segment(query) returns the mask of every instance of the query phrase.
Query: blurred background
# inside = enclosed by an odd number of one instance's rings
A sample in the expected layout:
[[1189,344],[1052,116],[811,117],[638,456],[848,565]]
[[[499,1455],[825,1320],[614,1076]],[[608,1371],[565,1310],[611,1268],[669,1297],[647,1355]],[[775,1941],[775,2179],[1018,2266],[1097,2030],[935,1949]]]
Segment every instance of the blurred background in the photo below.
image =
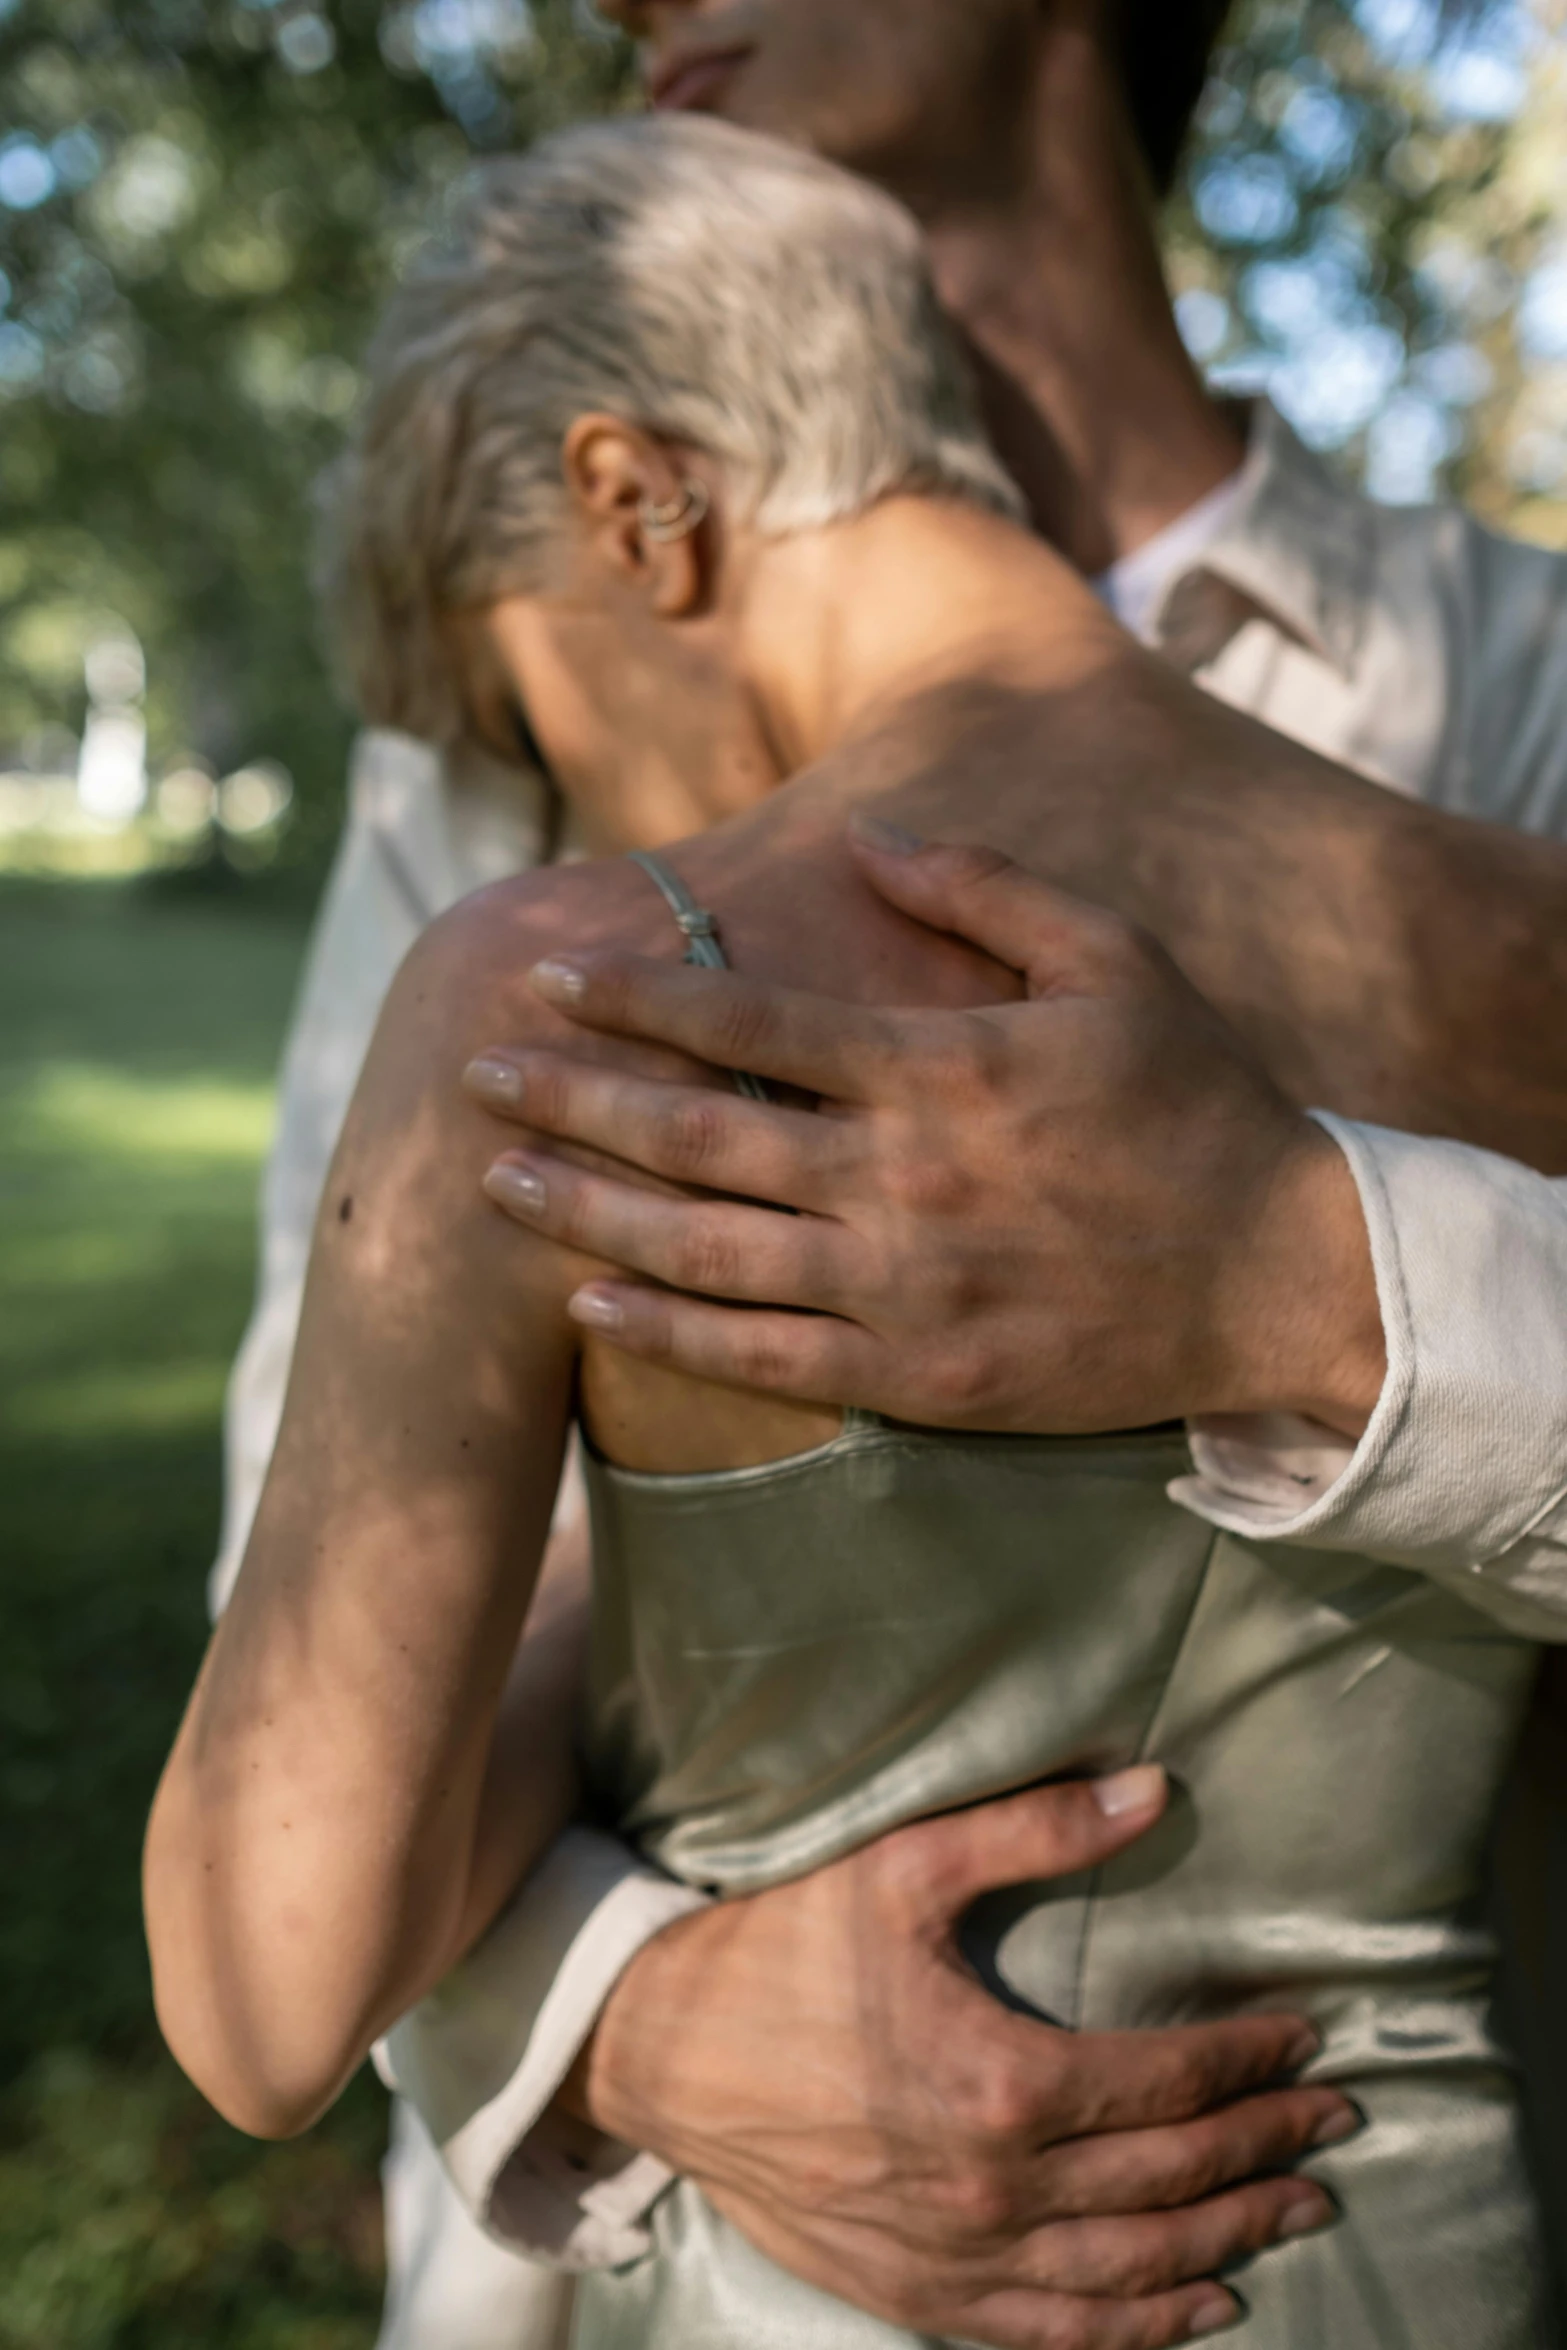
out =
[[[203,1638],[202,1580],[216,1541],[221,1384],[248,1305],[255,1179],[269,1130],[271,1076],[316,890],[339,822],[348,726],[318,659],[308,586],[309,488],[356,398],[355,356],[385,284],[438,217],[472,156],[630,97],[627,55],[584,4],[543,0],[0,0],[0,1617],[0,1981],[0,2350],[366,2350],[379,2298],[379,2094],[365,2081],[307,2142],[261,2150],[221,2126],[158,2053],[136,1914],[140,1822]],[[1497,0],[1445,35],[1433,0],[1245,0],[1213,81],[1168,231],[1183,332],[1221,382],[1266,387],[1305,438],[1386,501],[1453,491],[1508,529],[1567,546],[1567,9],[1561,0]]]

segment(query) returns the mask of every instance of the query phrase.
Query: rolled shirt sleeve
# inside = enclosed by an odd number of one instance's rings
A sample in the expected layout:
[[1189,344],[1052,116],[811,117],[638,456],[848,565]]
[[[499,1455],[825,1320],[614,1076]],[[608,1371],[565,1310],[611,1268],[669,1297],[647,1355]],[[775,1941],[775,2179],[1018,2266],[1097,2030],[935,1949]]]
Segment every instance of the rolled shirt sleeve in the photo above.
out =
[[382,2079],[415,2106],[465,2206],[493,2238],[552,2266],[572,2271],[621,2265],[651,2248],[643,2218],[673,2175],[656,2157],[624,2147],[555,2107],[553,2101],[625,1967],[654,1934],[706,1904],[707,1897],[641,1862],[621,1842],[578,1827],[561,1837],[481,1942],[426,1999],[387,2034],[374,2053]]
[[1219,1527],[1250,1538],[1366,1553],[1431,1575],[1521,1634],[1567,1642],[1567,1187],[1493,1154],[1446,1141],[1416,1138],[1318,1112],[1350,1162],[1366,1217],[1388,1350],[1387,1379],[1360,1443],[1287,1416],[1199,1421],[1190,1429],[1194,1473],[1171,1486],[1172,1498]]

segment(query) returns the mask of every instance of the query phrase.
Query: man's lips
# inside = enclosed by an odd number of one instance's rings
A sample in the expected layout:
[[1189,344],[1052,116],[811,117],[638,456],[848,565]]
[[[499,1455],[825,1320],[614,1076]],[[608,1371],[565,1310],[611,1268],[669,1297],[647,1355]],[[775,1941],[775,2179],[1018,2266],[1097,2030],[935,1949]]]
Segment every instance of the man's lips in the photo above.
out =
[[650,68],[647,86],[650,103],[657,110],[700,110],[711,106],[730,77],[748,61],[753,52],[747,46],[671,59]]

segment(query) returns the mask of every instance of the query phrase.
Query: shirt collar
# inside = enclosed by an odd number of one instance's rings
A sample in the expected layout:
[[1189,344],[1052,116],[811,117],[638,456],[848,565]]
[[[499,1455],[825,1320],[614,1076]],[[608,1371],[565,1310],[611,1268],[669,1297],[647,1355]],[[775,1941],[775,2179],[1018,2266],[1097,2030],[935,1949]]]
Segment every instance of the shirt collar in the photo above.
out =
[[1200,570],[1209,546],[1220,538],[1245,490],[1244,464],[1239,464],[1223,482],[1137,548],[1123,556],[1091,584],[1125,629],[1145,643],[1157,644],[1167,602],[1175,588]]
[[[1227,582],[1285,630],[1346,676],[1353,674],[1369,619],[1375,551],[1376,512],[1368,500],[1336,482],[1265,399],[1251,409],[1249,446],[1235,498],[1222,525],[1193,568]],[[1172,581],[1166,605],[1182,583]]]

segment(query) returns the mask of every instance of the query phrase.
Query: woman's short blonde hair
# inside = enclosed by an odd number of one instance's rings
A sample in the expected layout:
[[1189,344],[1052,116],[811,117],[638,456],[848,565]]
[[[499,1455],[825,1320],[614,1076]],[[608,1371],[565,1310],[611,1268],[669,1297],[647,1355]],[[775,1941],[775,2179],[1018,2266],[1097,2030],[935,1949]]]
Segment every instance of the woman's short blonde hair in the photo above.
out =
[[329,626],[362,716],[441,742],[462,731],[461,695],[441,625],[444,615],[542,585],[566,521],[561,444],[576,417],[600,411],[720,459],[736,512],[766,535],[786,535],[854,515],[895,490],[946,494],[1016,516],[1021,500],[982,436],[965,364],[937,307],[914,221],[894,200],[817,158],[703,117],[648,117],[581,125],[483,170],[450,245],[394,295],[369,353],[365,399],[352,447],[324,484],[322,570]]

